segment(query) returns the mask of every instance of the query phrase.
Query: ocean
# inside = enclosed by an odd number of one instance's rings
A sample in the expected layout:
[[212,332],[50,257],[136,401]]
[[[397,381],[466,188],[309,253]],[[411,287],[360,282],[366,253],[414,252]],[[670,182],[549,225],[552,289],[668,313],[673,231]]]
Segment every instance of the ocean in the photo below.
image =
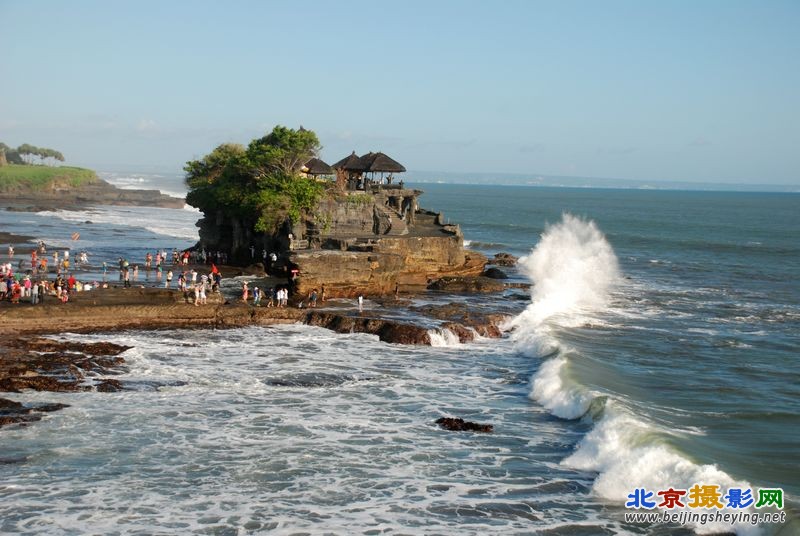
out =
[[[509,274],[514,281],[535,283],[530,292],[513,289],[504,294],[454,298],[434,295],[414,298],[411,305],[461,300],[478,307],[514,311],[506,338],[462,344],[437,331],[433,348],[390,345],[364,334],[343,335],[301,325],[223,330],[182,330],[63,336],[85,340],[106,340],[132,346],[121,379],[130,388],[117,393],[23,393],[2,395],[21,402],[63,402],[71,406],[27,427],[8,427],[0,431],[0,458],[17,462],[0,464],[0,532],[20,534],[248,534],[252,533],[521,534],[563,535],[736,533],[798,534],[797,503],[800,484],[800,195],[789,194],[421,184],[421,204],[460,224],[470,248],[489,254],[506,251],[524,258]],[[107,207],[78,212],[20,213],[0,211],[0,229],[89,253],[94,278],[103,259],[113,266],[119,255],[143,259],[147,250],[189,246],[196,238],[196,210]],[[634,490],[688,489],[694,484],[760,489],[783,488],[790,521],[785,525],[627,523],[625,503]],[[181,192],[179,177],[119,173],[105,177],[119,185]],[[444,415],[495,425],[493,434],[446,433],[433,422]],[[367,308],[380,313],[381,305],[368,300]]]

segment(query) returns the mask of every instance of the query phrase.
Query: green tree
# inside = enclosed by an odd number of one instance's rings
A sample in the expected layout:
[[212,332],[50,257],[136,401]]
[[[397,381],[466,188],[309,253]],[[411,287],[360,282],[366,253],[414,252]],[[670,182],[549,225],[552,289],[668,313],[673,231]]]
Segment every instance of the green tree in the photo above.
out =
[[27,164],[32,164],[33,160],[33,156],[37,155],[39,150],[38,148],[30,144],[25,143],[21,145],[17,148],[17,152],[23,159]]
[[207,214],[220,210],[249,222],[254,231],[268,233],[276,231],[286,220],[298,221],[304,211],[311,211],[316,205],[324,190],[323,186],[315,180],[300,176],[299,171],[303,164],[318,153],[320,146],[316,133],[302,128],[296,130],[277,125],[270,133],[251,142],[246,149],[239,144],[223,144],[201,159],[188,162],[184,168],[188,188],[187,203],[198,208]]
[[271,133],[250,143],[247,150],[248,156],[259,174],[265,175],[274,173],[278,173],[288,176],[297,174],[304,163],[313,157],[317,156],[321,148],[318,138],[314,132],[303,128],[296,130],[281,126],[276,126]]

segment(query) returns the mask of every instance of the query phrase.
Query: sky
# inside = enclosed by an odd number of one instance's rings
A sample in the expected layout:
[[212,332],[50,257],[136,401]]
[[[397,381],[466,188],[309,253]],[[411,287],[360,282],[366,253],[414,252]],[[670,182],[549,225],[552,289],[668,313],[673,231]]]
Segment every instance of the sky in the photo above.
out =
[[187,160],[199,158],[222,142],[247,143],[278,124],[315,130],[323,144],[322,158],[331,164],[354,151],[383,151],[413,170],[432,172],[577,176],[641,180],[800,185],[800,2],[791,1],[511,1],[252,1],[75,1],[0,0],[0,140],[12,146],[27,143],[61,150],[69,163],[102,170],[179,171]]

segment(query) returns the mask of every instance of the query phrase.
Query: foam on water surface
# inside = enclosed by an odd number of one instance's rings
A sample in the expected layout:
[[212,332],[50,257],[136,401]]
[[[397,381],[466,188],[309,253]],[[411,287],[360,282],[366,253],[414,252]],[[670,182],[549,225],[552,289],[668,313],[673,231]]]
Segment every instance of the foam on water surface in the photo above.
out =
[[[135,388],[117,393],[33,393],[15,396],[26,401],[58,399],[72,407],[49,415],[34,427],[4,429],[0,446],[10,457],[24,453],[28,460],[5,471],[0,493],[0,530],[17,533],[122,532],[193,532],[205,530],[262,530],[359,531],[378,526],[407,532],[428,531],[480,534],[572,525],[613,526],[616,521],[602,518],[603,505],[586,494],[591,482],[579,472],[558,465],[566,436],[577,442],[581,432],[569,423],[550,423],[546,414],[520,404],[526,388],[518,373],[523,358],[506,345],[462,345],[459,352],[444,348],[390,346],[364,334],[341,335],[319,328],[293,325],[273,328],[185,331],[73,336],[82,340],[109,340],[134,347],[124,354],[127,372],[118,378]],[[495,434],[450,433],[433,422],[442,415],[495,424]],[[576,503],[583,505],[581,514],[568,513]]]

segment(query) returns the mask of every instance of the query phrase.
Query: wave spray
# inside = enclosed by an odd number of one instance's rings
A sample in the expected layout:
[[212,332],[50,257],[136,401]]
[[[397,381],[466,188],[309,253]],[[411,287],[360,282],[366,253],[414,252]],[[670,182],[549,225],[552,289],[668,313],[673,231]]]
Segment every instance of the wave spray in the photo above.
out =
[[531,254],[520,259],[519,266],[534,284],[532,291],[532,302],[525,311],[510,322],[509,327],[514,329],[512,336],[524,351],[540,356],[554,351],[553,343],[544,336],[549,323],[567,326],[579,324],[587,314],[603,309],[608,301],[610,289],[619,279],[618,261],[609,243],[594,222],[565,213],[559,223],[548,226]]
[[[623,401],[608,393],[590,391],[569,377],[570,362],[581,358],[580,352],[559,341],[556,330],[580,326],[607,310],[613,288],[621,282],[618,261],[611,246],[594,222],[565,213],[559,223],[548,226],[530,255],[522,258],[518,263],[533,284],[531,304],[507,325],[519,350],[533,357],[546,358],[532,379],[531,397],[557,417],[573,420],[586,415],[597,400],[603,407],[602,416],[562,464],[579,470],[598,472],[592,491],[597,495],[621,504],[633,488],[665,489],[674,485],[688,487],[697,482],[708,482],[724,486],[747,485],[736,481],[713,465],[698,465],[670,448],[663,439],[672,433],[641,417]],[[731,530],[730,526],[709,525],[692,527],[699,533]],[[758,528],[739,525],[732,527],[740,534],[758,533]]]

